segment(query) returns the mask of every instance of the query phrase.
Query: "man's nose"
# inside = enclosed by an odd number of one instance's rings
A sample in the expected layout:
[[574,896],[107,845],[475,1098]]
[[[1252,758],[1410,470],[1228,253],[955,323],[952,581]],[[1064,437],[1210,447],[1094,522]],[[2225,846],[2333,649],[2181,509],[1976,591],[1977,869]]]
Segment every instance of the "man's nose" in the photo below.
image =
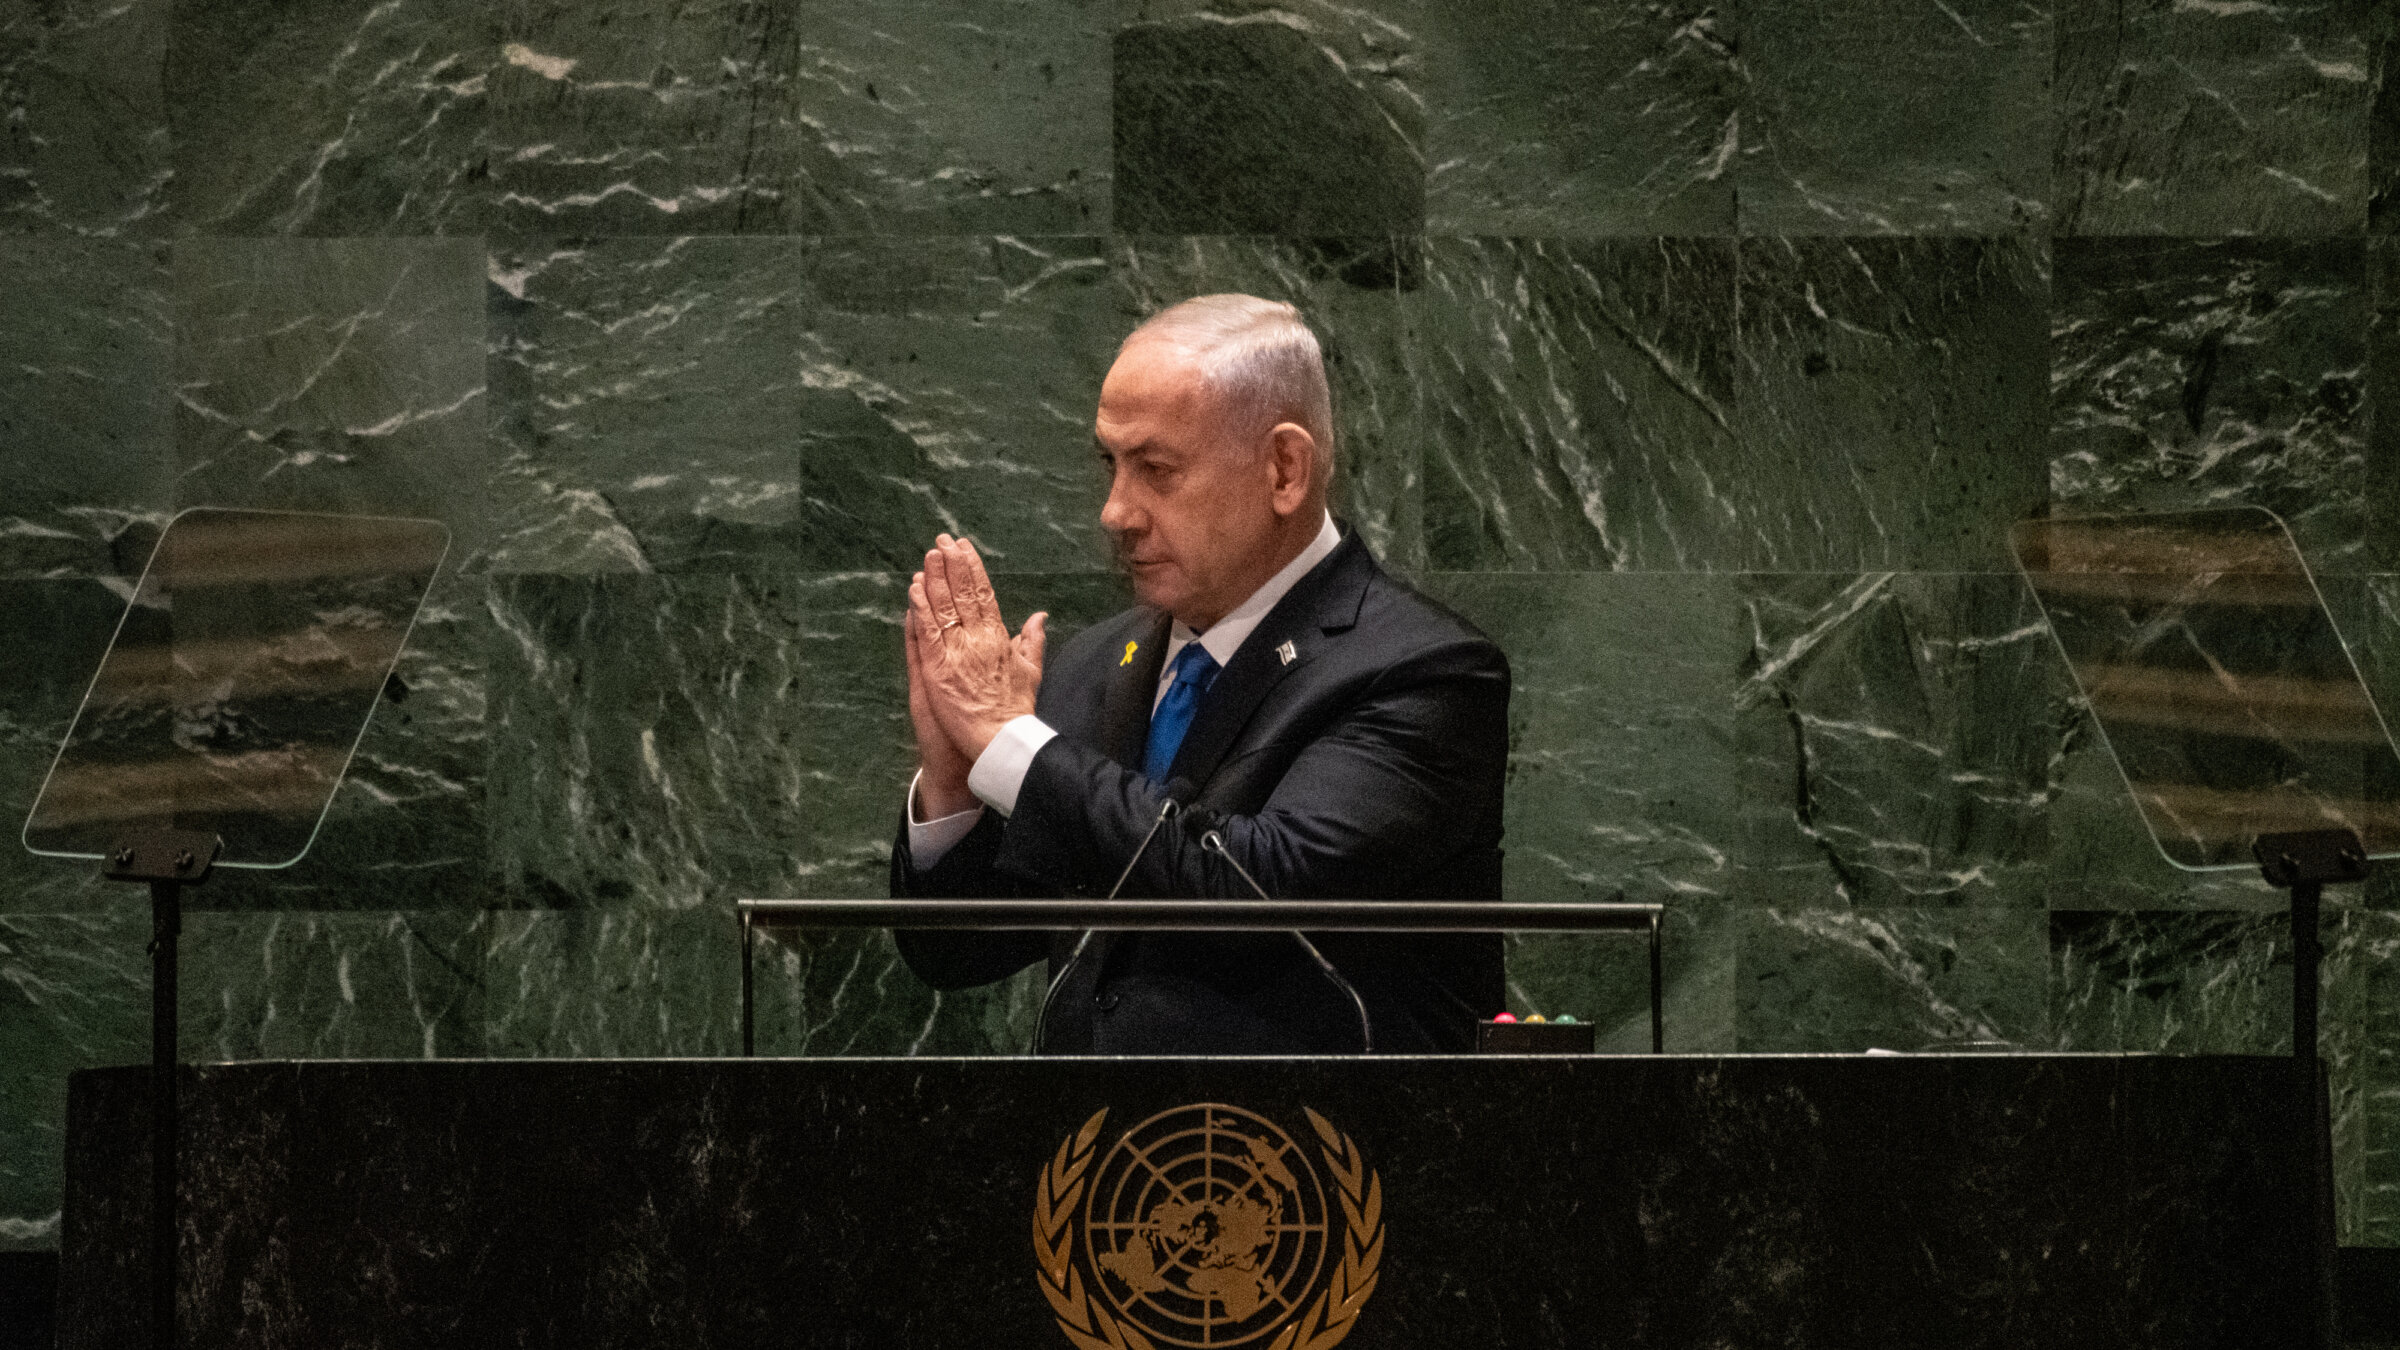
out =
[[1113,534],[1123,534],[1141,528],[1143,513],[1128,501],[1116,482],[1112,480],[1110,491],[1100,513],[1100,522],[1104,529]]

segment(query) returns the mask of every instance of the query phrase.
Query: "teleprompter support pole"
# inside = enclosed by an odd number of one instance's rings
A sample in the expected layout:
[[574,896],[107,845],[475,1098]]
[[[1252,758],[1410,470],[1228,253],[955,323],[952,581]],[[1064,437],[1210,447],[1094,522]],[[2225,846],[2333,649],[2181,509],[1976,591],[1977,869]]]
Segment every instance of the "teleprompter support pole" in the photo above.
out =
[[2320,920],[2323,882],[2313,879],[2296,880],[2291,887],[2289,915],[2294,963],[2292,1029],[2294,1058],[2312,1067],[2319,1055],[2319,1020],[2321,953]]
[[107,879],[148,883],[152,902],[152,1013],[150,1299],[151,1343],[155,1350],[172,1350],[175,1345],[178,1257],[177,1155],[179,1142],[177,976],[183,887],[205,880],[222,846],[218,836],[201,832],[160,830],[125,837],[108,855],[103,874]]
[[2334,1317],[2333,1296],[2334,1226],[2326,1084],[2319,1056],[2320,913],[2324,885],[2365,880],[2369,862],[2358,835],[2345,829],[2267,834],[2257,837],[2252,850],[2266,882],[2291,892],[2290,917],[2293,956],[2293,1055],[2305,1101],[2298,1117],[2307,1123],[2318,1235],[2309,1252],[2318,1296],[2311,1301],[2307,1344],[2319,1348],[2332,1344]]
[[2318,1056],[2320,938],[2319,919],[2324,884],[2364,881],[2369,866],[2365,851],[2357,835],[2347,829],[2261,834],[2252,847],[2263,878],[2271,885],[2290,891],[2291,938],[2294,956],[2293,1020],[2293,1056],[2312,1068]]
[[178,1058],[178,940],[181,923],[181,882],[155,879],[150,884],[153,916],[152,956],[151,1189],[152,1222],[150,1236],[152,1345],[160,1350],[170,1350],[175,1343],[175,1301],[178,1266],[177,1149],[179,1134],[179,1098],[176,1076]]
[[1649,986],[1652,1050],[1654,1054],[1663,1054],[1663,998],[1661,942],[1661,914],[1652,913],[1649,924]]
[[740,911],[741,970],[740,980],[741,1052],[744,1057],[752,1057],[755,1053],[753,986],[754,922],[752,914],[747,909]]

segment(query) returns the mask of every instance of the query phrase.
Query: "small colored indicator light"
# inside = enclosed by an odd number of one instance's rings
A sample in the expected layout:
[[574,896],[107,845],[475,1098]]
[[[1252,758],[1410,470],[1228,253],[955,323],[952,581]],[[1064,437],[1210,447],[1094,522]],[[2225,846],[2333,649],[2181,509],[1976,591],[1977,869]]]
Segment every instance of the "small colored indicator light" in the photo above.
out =
[[1577,1019],[1571,1015],[1563,1014],[1554,1019],[1555,1024],[1562,1025],[1573,1025],[1577,1024]]
[[1496,1015],[1493,1021],[1497,1023],[1509,1024],[1518,1021],[1512,1013],[1503,1011]]
[[1546,1020],[1544,1016],[1539,1014],[1534,1014],[1525,1019],[1526,1023],[1537,1024],[1545,1023]]

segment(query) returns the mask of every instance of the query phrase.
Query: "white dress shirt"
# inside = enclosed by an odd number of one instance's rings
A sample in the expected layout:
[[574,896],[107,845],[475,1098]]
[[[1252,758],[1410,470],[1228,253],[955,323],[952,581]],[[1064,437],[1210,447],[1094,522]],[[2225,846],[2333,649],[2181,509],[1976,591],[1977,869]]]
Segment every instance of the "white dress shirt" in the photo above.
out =
[[[1005,817],[1011,815],[1025,777],[1036,754],[1058,732],[1032,715],[1023,715],[1007,722],[971,768],[967,787],[985,805],[922,822],[916,819],[916,782],[913,778],[907,795],[908,844],[914,864],[929,869],[976,826],[986,805]],[[1172,683],[1174,661],[1185,645],[1195,641],[1223,668],[1267,614],[1301,578],[1335,550],[1342,537],[1328,512],[1317,535],[1304,550],[1234,609],[1201,634],[1179,621],[1172,622],[1153,702],[1154,710]]]

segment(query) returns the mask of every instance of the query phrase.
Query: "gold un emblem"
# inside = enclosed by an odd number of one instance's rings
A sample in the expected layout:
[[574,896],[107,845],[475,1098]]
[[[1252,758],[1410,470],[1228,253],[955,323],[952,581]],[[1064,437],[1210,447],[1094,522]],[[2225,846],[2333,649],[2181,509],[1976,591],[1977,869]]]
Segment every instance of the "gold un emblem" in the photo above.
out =
[[1166,1110],[1124,1131],[1094,1164],[1107,1109],[1096,1112],[1058,1151],[1039,1178],[1031,1230],[1043,1289],[1067,1338],[1080,1350],[1157,1350],[1161,1347],[1205,1347],[1209,1350],[1326,1350],[1345,1339],[1375,1287],[1384,1238],[1380,1181],[1351,1140],[1313,1110],[1304,1111],[1321,1144],[1322,1174],[1308,1149],[1259,1114],[1224,1104],[1202,1103]]

